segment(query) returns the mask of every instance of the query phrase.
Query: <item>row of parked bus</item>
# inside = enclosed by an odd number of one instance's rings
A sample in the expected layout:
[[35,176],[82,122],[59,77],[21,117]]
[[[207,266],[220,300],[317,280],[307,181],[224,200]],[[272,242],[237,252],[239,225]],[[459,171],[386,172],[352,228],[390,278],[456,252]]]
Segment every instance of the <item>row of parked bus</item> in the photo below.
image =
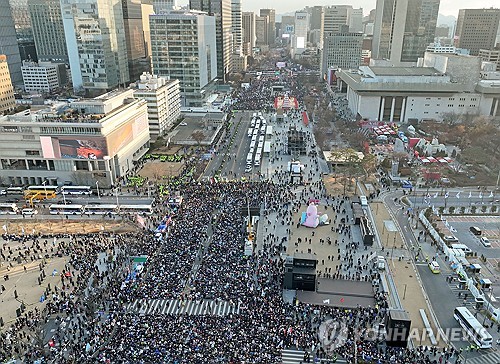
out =
[[48,185],[43,185],[37,186],[33,186],[23,187],[10,187],[2,190],[2,194],[7,195],[22,195],[28,199],[36,195],[39,200],[46,199],[55,198],[57,194],[70,195],[92,195],[92,190],[90,186],[61,186],[63,187]]
[[[105,215],[128,214],[151,215],[153,212],[153,208],[151,204],[131,205],[126,204],[122,205],[110,204],[89,204],[85,205],[79,204],[51,204],[49,207],[49,213],[55,215]],[[0,203],[0,215],[15,215],[19,214],[28,215],[34,215],[38,212],[33,209],[26,209],[20,210],[18,206],[14,203]]]
[[267,124],[265,119],[263,117],[261,112],[257,113],[254,113],[251,122],[251,126],[248,131],[248,137],[251,137],[250,148],[249,152],[247,156],[245,172],[249,172],[252,170],[252,166],[259,167],[261,162],[264,145]]

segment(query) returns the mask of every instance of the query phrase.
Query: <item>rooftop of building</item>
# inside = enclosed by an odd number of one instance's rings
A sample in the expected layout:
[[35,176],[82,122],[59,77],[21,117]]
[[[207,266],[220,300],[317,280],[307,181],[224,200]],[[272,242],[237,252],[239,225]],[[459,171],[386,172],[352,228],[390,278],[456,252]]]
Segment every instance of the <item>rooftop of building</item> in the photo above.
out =
[[442,74],[434,68],[430,67],[389,67],[371,66],[369,67],[376,76],[437,76]]

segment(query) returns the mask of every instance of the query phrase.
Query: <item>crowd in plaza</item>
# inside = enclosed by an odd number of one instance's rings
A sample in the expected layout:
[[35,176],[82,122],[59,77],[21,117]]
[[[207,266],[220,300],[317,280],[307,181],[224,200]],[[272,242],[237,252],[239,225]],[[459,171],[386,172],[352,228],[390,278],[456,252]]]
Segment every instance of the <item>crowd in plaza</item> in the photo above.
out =
[[[67,236],[52,240],[34,236],[25,237],[25,248],[15,253],[5,244],[1,254],[4,260],[35,259],[41,254],[58,252],[69,257],[58,284],[47,292],[47,303],[43,312],[37,309],[24,314],[3,333],[0,348],[0,362],[14,356],[32,364],[37,358],[60,363],[264,363],[273,364],[281,362],[281,349],[291,348],[307,350],[312,357],[323,358],[344,357],[350,364],[361,358],[367,363],[424,364],[454,360],[452,351],[432,352],[423,348],[415,350],[380,347],[379,340],[357,334],[365,332],[384,321],[388,306],[385,295],[375,292],[375,307],[342,308],[284,301],[282,283],[284,268],[282,254],[289,243],[298,251],[308,250],[309,241],[290,238],[290,233],[297,223],[292,216],[306,208],[310,199],[320,199],[330,215],[331,233],[337,237],[323,242],[331,245],[332,257],[318,257],[320,275],[328,278],[372,281],[378,277],[368,262],[368,253],[359,253],[363,249],[352,233],[353,225],[348,197],[328,195],[320,178],[318,160],[308,156],[305,175],[310,184],[298,191],[285,170],[277,171],[270,180],[255,182],[232,182],[222,183],[196,182],[186,179],[171,187],[182,193],[183,203],[175,208],[158,202],[147,227],[168,222],[167,233],[159,236],[148,230],[125,234],[96,234]],[[211,315],[141,315],[128,309],[126,305],[138,299],[223,300],[239,306],[239,312],[221,316]],[[240,94],[233,108],[259,110],[273,107],[273,97],[270,92],[272,77],[261,77]],[[243,254],[248,222],[245,218],[250,208],[261,208],[262,247],[249,256]],[[326,347],[319,333],[321,324],[329,319],[344,323],[348,329],[345,343],[337,347]],[[56,331],[43,330],[43,339],[30,344],[26,337],[52,321]],[[291,76],[281,75],[282,81],[292,86],[292,91],[300,100],[306,93]],[[143,269],[132,274],[131,256],[148,256]],[[335,270],[322,268],[326,259],[340,261]],[[311,136],[309,147],[314,144]]]

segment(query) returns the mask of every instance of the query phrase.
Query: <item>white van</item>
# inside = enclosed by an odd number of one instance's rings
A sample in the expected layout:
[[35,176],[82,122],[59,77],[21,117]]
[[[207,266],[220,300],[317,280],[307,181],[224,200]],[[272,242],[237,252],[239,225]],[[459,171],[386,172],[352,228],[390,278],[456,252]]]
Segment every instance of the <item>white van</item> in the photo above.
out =
[[377,258],[376,265],[377,269],[381,270],[385,270],[385,258],[382,256],[378,256]]
[[38,211],[32,208],[24,208],[22,211],[22,215],[27,216],[32,216],[38,214]]
[[366,196],[360,196],[360,200],[361,206],[366,207],[368,206],[368,201]]
[[459,249],[463,251],[464,251],[465,255],[468,256],[473,255],[473,251],[466,245],[464,244],[451,244],[451,248],[454,249]]

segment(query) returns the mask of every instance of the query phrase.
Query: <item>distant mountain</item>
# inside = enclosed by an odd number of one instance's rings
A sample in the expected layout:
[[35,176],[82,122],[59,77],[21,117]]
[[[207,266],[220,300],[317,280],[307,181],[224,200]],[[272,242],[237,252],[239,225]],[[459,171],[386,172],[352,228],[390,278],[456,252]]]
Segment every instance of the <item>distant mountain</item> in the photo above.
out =
[[449,28],[454,29],[457,18],[456,17],[452,15],[448,15],[438,14],[437,25],[447,25]]

